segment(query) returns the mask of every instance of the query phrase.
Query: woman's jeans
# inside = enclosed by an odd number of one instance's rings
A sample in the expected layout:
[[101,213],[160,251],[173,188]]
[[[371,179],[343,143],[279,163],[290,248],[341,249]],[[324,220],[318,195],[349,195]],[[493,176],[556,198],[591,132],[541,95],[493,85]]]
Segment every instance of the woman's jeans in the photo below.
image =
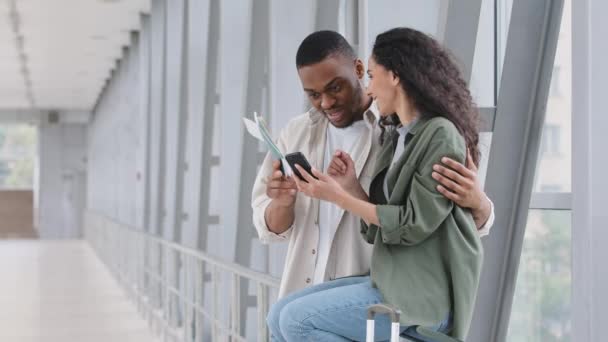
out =
[[[370,305],[384,303],[383,298],[378,289],[371,286],[370,276],[343,278],[313,286],[289,295],[281,299],[271,307],[267,320],[268,325],[271,335],[271,341],[280,342],[287,341],[291,342],[304,341],[365,341],[366,333],[367,310]],[[375,322],[376,341],[388,341],[390,337],[390,329],[391,323],[388,315],[377,315]],[[449,317],[436,328],[440,331],[445,331],[448,327]],[[401,332],[411,333],[407,327],[401,326]]]

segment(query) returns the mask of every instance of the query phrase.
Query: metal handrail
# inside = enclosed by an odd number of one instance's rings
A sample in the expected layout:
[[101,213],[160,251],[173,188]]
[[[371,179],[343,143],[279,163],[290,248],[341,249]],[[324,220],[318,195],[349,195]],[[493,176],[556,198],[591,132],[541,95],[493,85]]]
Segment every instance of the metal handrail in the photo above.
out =
[[[278,291],[280,280],[267,274],[255,271],[237,264],[220,260],[201,252],[120,223],[104,215],[88,211],[86,215],[85,232],[86,238],[101,259],[123,286],[127,293],[136,304],[140,313],[147,319],[153,331],[162,336],[163,341],[201,341],[204,336],[210,335],[212,341],[247,341],[241,333],[241,304],[240,298],[241,280],[248,280],[256,283],[257,313],[257,341],[267,341],[269,336],[265,321],[270,301],[269,291]],[[211,290],[209,303],[205,303],[205,270],[209,270]],[[225,296],[230,302],[227,312],[221,313],[220,293],[224,289],[229,289]],[[219,287],[227,278],[231,287]]]

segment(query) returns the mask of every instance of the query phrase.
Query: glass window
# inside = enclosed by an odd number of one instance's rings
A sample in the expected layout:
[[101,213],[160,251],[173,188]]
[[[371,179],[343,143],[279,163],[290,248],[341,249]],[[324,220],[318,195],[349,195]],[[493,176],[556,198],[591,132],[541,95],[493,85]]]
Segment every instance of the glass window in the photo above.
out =
[[[530,210],[527,223],[510,320],[508,335],[508,341],[547,342],[565,342],[571,340],[571,210]],[[571,0],[565,0],[563,14],[552,77],[535,178],[534,192],[557,193],[571,193],[571,41],[570,37],[571,7]],[[553,198],[557,194],[544,195]]]
[[496,39],[497,61],[497,88],[500,88],[500,83],[504,61],[506,46],[511,15],[513,3],[513,0],[496,0]]
[[571,327],[571,257],[571,212],[554,210],[530,210],[520,263],[508,334],[508,341],[545,342],[563,342],[570,341]]
[[33,185],[34,165],[37,147],[36,134],[36,130],[34,126],[26,125],[18,125],[0,125],[0,189],[32,189]]
[[546,117],[542,134],[534,190],[536,192],[571,192],[571,120],[572,62],[571,53],[572,49],[571,34],[571,0],[565,0],[564,8],[554,65],[548,99]]
[[496,67],[495,58],[495,29],[494,0],[482,0],[481,4],[478,30],[476,38],[475,50],[472,67],[472,72],[470,82],[470,89],[474,100],[477,105],[481,107],[495,107],[495,71]]

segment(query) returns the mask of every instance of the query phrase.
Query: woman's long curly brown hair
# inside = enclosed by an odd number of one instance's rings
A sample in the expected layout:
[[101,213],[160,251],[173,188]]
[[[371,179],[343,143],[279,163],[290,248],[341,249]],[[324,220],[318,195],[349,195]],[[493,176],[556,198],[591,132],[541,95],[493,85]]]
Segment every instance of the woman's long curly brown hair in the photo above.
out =
[[[474,163],[479,164],[480,153],[478,148],[479,136],[479,112],[474,104],[466,82],[464,81],[459,69],[448,52],[436,40],[425,34],[416,30],[408,28],[395,28],[378,35],[374,44],[372,55],[375,61],[389,71],[393,72],[399,79],[403,89],[423,118],[430,118],[440,116],[450,120],[463,136]],[[395,114],[381,120],[382,126],[399,124]]]

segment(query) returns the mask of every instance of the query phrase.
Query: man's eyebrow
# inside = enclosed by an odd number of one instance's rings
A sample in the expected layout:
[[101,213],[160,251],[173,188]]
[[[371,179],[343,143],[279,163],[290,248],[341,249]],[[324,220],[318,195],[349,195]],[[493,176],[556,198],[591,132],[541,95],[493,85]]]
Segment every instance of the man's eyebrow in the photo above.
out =
[[[337,77],[336,77],[327,83],[323,88],[324,89],[326,89],[335,82],[341,79],[340,78],[339,76]],[[317,92],[317,91],[312,89],[304,88],[304,91],[311,92]]]
[[326,89],[332,85],[340,79],[340,77],[336,77],[333,79],[324,86],[324,89]]

